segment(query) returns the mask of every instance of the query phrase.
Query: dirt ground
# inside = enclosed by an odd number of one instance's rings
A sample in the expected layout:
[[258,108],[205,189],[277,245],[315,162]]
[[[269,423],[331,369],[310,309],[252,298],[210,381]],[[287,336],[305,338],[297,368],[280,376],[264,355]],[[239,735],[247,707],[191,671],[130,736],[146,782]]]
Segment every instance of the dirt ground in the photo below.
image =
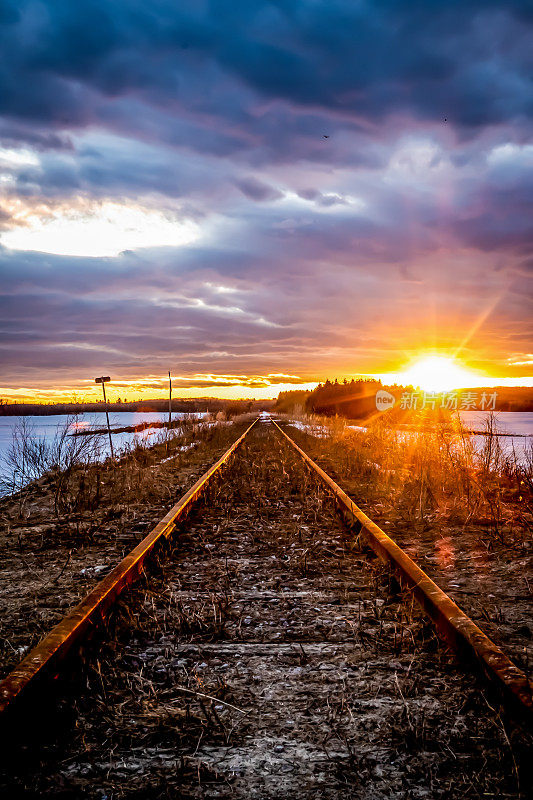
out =
[[511,541],[495,538],[489,521],[478,520],[465,526],[451,524],[445,520],[426,521],[421,524],[405,518],[405,509],[392,507],[384,498],[369,501],[360,481],[347,472],[345,455],[341,443],[336,443],[334,452],[324,446],[324,441],[287,424],[286,431],[350,496],[375,522],[379,524],[464,611],[528,674],[533,675],[533,542],[530,532]]
[[105,798],[257,798],[263,800],[351,798],[527,798],[531,787],[531,738],[503,722],[483,688],[440,645],[426,621],[406,599],[397,595],[386,572],[341,523],[329,498],[305,471],[300,460],[265,425],[255,432],[226,475],[229,480],[212,491],[209,505],[199,507],[183,528],[169,557],[155,567],[149,587],[132,590],[117,612],[109,639],[94,649],[75,693],[65,695],[58,708],[65,714],[54,739],[49,731],[43,746],[24,748],[0,777],[6,797]]
[[245,429],[246,423],[240,422],[235,425],[219,426],[210,430],[192,431],[183,446],[177,439],[169,455],[164,444],[125,459],[115,467],[100,467],[101,500],[95,506],[57,514],[54,510],[54,477],[46,476],[13,498],[0,498],[0,677],[4,677],[68,610],[85,596],[150,530],[177,500]]

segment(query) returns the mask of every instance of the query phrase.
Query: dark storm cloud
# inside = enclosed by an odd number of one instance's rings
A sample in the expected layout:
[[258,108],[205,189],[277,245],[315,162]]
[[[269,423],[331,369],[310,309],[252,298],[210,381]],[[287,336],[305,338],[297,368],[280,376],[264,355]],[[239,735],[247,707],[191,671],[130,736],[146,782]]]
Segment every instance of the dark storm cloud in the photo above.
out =
[[379,2],[354,3],[343,0],[284,2],[218,0],[184,8],[173,2],[144,3],[137,0],[109,3],[104,0],[40,2],[5,3],[0,32],[4,55],[0,81],[3,113],[13,118],[66,127],[83,126],[100,118],[102,98],[134,97],[156,108],[186,110],[189,114],[229,120],[243,130],[256,112],[246,89],[254,93],[258,111],[263,100],[281,100],[308,110],[325,109],[376,123],[395,112],[474,128],[531,115],[533,104],[530,81],[531,51],[527,28],[529,3],[525,2],[423,2],[419,3]]

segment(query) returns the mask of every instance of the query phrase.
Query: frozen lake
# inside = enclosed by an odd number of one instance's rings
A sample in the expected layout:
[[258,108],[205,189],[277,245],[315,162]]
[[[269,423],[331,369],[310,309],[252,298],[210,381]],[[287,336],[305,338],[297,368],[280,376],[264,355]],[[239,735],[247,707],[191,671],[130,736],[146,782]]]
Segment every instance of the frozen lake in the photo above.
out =
[[[503,433],[512,434],[519,436],[533,436],[533,412],[495,412],[493,416],[497,429]],[[469,429],[483,431],[490,414],[485,411],[472,410],[459,412],[461,419]]]
[[[515,455],[519,464],[527,464],[532,457],[533,437],[533,412],[497,412],[493,415],[496,431],[505,435],[499,436],[499,442],[505,454]],[[458,412],[463,423],[470,431],[484,431],[491,413],[475,410]],[[487,438],[482,435],[474,435],[475,448],[481,451]]]
[[[12,446],[14,433],[24,420],[31,438],[52,443],[68,423],[70,431],[85,428],[103,428],[107,425],[105,411],[96,413],[81,414],[76,417],[65,415],[14,417],[6,416],[0,417],[0,481],[13,481],[13,467],[9,463],[9,453]],[[109,416],[111,428],[129,427],[145,422],[168,422],[168,412],[110,412]],[[119,453],[136,442],[144,443],[148,446],[166,434],[164,429],[154,428],[137,433],[129,432],[114,433],[112,437],[115,454]],[[110,453],[109,442],[107,434],[96,436],[101,459],[105,459]],[[207,412],[199,412],[192,415],[180,412],[174,412],[171,419],[178,420],[187,417],[204,418]]]

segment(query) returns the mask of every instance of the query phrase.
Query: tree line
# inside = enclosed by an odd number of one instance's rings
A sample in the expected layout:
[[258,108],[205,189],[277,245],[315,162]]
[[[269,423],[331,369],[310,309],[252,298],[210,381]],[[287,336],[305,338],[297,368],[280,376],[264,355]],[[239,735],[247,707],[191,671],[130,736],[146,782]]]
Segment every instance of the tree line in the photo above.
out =
[[[381,381],[373,379],[340,380],[322,382],[312,391],[298,390],[279,393],[275,408],[282,413],[302,412],[331,416],[337,415],[350,419],[364,419],[376,414],[376,393],[380,390],[384,390],[394,396],[395,402],[392,414],[399,419],[420,412],[430,413],[454,410],[469,409],[524,412],[533,412],[533,387],[493,387],[465,388],[456,392],[434,393],[425,393],[413,386],[383,385]],[[483,403],[483,396],[491,397],[496,394],[494,409],[489,405]],[[417,399],[411,401],[413,394]]]
[[384,388],[381,381],[373,379],[356,379],[340,381],[336,378],[333,382],[329,380],[319,384],[313,391],[304,391],[300,390],[280,393],[276,405],[276,410],[289,413],[300,408],[303,412],[330,416],[337,415],[352,418],[362,419],[376,412],[375,395],[378,390]]

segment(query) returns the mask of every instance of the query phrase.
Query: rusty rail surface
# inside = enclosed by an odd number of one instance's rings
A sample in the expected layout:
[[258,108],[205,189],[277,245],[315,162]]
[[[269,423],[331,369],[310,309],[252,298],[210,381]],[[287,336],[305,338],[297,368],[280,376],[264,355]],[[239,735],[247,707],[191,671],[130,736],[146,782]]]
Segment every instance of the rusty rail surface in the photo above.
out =
[[142,573],[145,560],[163,538],[169,538],[178,522],[186,515],[212,478],[231,457],[257,422],[257,418],[249,427],[179,500],[144,539],[74,608],[54,627],[0,684],[0,715],[12,708],[35,685],[44,679],[55,677],[58,673],[57,668],[61,661],[86,634],[104,620],[107,612],[124,589],[139,578]]
[[390,565],[402,588],[410,590],[419,604],[431,619],[442,638],[460,655],[476,665],[483,675],[497,690],[505,705],[529,725],[533,725],[533,704],[532,685],[525,673],[510,660],[505,654],[408,555],[376,524],[357,506],[335,481],[308,456],[275,421],[271,419],[276,428],[301,457],[309,469],[316,474],[334,495],[342,513],[358,528],[370,547],[383,562]]

